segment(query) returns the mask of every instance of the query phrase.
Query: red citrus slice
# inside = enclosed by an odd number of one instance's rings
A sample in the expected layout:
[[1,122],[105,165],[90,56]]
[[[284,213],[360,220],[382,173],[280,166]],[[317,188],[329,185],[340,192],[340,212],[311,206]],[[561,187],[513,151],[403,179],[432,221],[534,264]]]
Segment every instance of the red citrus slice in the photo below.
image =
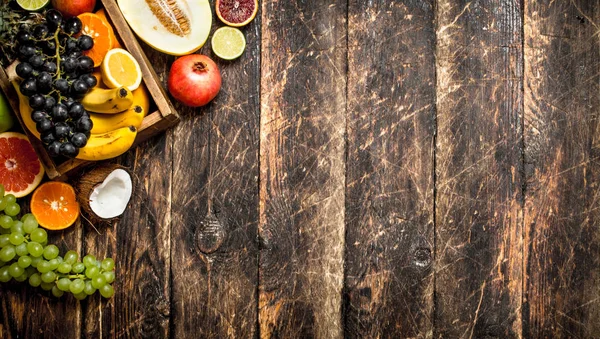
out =
[[6,194],[12,194],[16,197],[22,197],[27,195],[35,189],[40,183],[44,174],[44,170],[38,157],[28,139],[24,134],[12,132],[0,133],[0,183],[4,185]]
[[235,27],[241,27],[246,25],[254,19],[258,11],[258,0],[217,0],[215,5],[216,9],[216,13],[220,20],[227,25]]

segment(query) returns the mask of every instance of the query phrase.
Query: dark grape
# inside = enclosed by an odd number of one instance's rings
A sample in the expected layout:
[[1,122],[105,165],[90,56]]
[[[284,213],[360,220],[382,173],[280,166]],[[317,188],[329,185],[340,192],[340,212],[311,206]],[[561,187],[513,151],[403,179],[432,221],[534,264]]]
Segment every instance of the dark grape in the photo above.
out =
[[47,40],[49,41],[45,41],[42,46],[44,51],[47,55],[52,55],[52,56],[56,54],[56,44],[54,40]]
[[68,108],[66,109],[70,109],[73,103],[74,105],[75,101],[72,97],[67,97],[66,99],[62,101],[65,105]]
[[90,36],[83,34],[78,39],[78,46],[81,50],[86,51],[91,49],[92,47],[93,49],[94,41]]
[[44,111],[38,110],[36,110],[32,112],[31,117],[33,121],[37,123],[42,121],[43,120],[48,118],[49,117],[47,113]]
[[69,38],[66,42],[65,46],[65,50],[68,52],[77,48],[78,48],[78,39],[73,38]]
[[78,79],[72,83],[71,88],[72,93],[77,96],[78,95],[82,95],[86,94],[89,89],[89,88],[86,82]]
[[30,96],[37,93],[38,89],[37,90],[36,80],[33,78],[29,78],[21,82],[20,86],[20,90],[22,94],[26,96]]
[[60,150],[62,143],[58,141],[54,141],[48,145],[46,149],[48,153],[51,157],[57,157],[59,154],[60,156]]
[[44,109],[48,112],[50,112],[55,104],[56,104],[56,100],[54,97],[50,96],[46,96],[45,101]]
[[44,94],[47,93],[51,90],[52,86],[52,76],[47,72],[41,72],[38,76],[36,82],[38,91]]
[[73,71],[74,72],[64,73],[64,77],[70,80],[74,80],[75,79],[79,77],[77,76],[79,76],[77,72]]
[[94,75],[87,73],[89,74],[84,74],[79,77],[79,79],[83,81],[87,84],[89,88],[92,88],[96,86],[97,84],[97,79]]
[[38,54],[31,56],[28,61],[34,69],[40,69],[43,65],[45,61],[44,57],[41,55],[36,55]]
[[73,158],[77,156],[79,152],[79,149],[69,142],[66,142],[61,145],[60,150],[60,154],[64,156],[69,158]]
[[69,57],[67,57],[62,60],[61,65],[63,69],[66,73],[72,72],[76,70],[78,66],[78,64],[75,58]]
[[50,73],[56,73],[57,69],[57,66],[55,62],[50,61],[46,61],[42,67],[42,70],[47,72]]
[[17,75],[24,79],[28,77],[32,74],[33,70],[33,68],[29,63],[25,62],[20,62],[16,67],[16,71]]
[[53,30],[57,28],[61,25],[62,21],[62,16],[60,12],[54,9],[51,9],[47,11],[45,16],[48,26]]
[[18,51],[19,55],[19,59],[24,60],[26,60],[32,56],[36,53],[36,51],[35,47],[28,45],[23,45],[19,47]]
[[71,132],[71,127],[67,124],[62,122],[58,122],[55,124],[54,131],[54,135],[59,139],[63,138],[68,137],[70,132]]
[[33,37],[29,32],[22,30],[17,33],[16,38],[17,42],[23,45],[26,45],[31,44],[34,42]]
[[71,17],[65,21],[63,28],[66,33],[69,34],[77,34],[81,31],[82,27],[82,23],[80,19],[77,17]]
[[93,124],[92,120],[88,117],[81,117],[77,122],[76,126],[76,130],[80,132],[88,132],[92,130]]
[[69,89],[69,82],[65,79],[63,79],[59,78],[54,81],[54,88],[62,93],[66,93]]
[[82,54],[81,50],[78,49],[80,48],[77,48],[70,51],[66,54],[69,57],[71,57],[76,59],[83,55]]
[[83,56],[78,59],[79,66],[78,64],[78,69],[83,73],[90,73],[92,72],[94,67],[94,63],[93,59],[88,56]]
[[77,120],[81,118],[83,115],[85,111],[84,107],[81,103],[77,102],[74,102],[69,109],[69,115],[73,120]]
[[31,108],[35,109],[42,108],[45,104],[45,99],[43,95],[39,94],[33,94],[29,99],[29,104]]
[[38,132],[42,133],[50,131],[54,128],[54,125],[50,119],[46,118],[36,124],[36,128],[38,131]]
[[[52,118],[54,122],[62,121],[66,120],[68,117],[68,111],[66,105],[65,105],[61,103],[57,103],[53,108],[52,111]],[[57,124],[55,128],[57,128]]]
[[76,133],[75,133],[72,135],[70,140],[74,147],[81,148],[85,146],[87,142],[87,138],[86,135],[80,132]]
[[56,141],[56,137],[54,136],[53,131],[49,131],[42,134],[41,135],[41,141],[46,145],[48,145],[55,141]]
[[45,24],[39,24],[35,26],[33,30],[33,36],[38,39],[40,39],[44,38],[48,35],[49,31],[49,29],[47,25]]

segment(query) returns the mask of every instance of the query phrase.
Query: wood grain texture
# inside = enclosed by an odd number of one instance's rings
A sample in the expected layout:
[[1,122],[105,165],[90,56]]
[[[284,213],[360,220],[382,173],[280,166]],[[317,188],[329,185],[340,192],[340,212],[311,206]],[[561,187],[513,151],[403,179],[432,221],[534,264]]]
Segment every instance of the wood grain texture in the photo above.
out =
[[596,1],[577,0],[561,2],[544,0],[540,1],[525,1],[525,131],[527,188],[525,218],[525,261],[526,275],[524,312],[525,337],[532,338],[546,337],[595,338],[600,336],[600,291],[598,287],[600,283],[600,221],[598,189],[600,183],[599,162],[600,151],[592,146],[600,112],[600,39],[600,4]]
[[[171,254],[173,289],[173,336],[180,338],[188,337],[211,338],[252,338],[257,336],[257,318],[258,252],[257,231],[259,215],[258,202],[260,101],[260,17],[243,29],[248,44],[244,55],[234,62],[219,62],[223,83],[218,97],[204,109],[182,109],[182,124],[176,129],[173,188],[173,245]],[[203,47],[203,54],[210,54],[210,45]]]
[[346,95],[346,1],[335,0],[327,2],[289,1],[262,2],[261,153],[260,172],[260,309],[259,313],[260,335],[264,338],[340,338],[342,334],[341,299],[343,279],[344,219],[344,146]]
[[433,332],[433,277],[431,268],[433,248],[434,173],[433,166],[435,122],[435,30],[433,1],[406,1],[400,2],[378,1],[350,1],[348,29],[348,145],[346,197],[346,230],[345,329],[346,337],[359,338],[393,337],[398,338],[431,336]]
[[437,87],[438,131],[436,155],[436,284],[435,337],[517,337],[521,334],[522,258],[521,252],[522,222],[522,126],[522,23],[520,2],[511,0],[479,1],[440,0],[437,9]]

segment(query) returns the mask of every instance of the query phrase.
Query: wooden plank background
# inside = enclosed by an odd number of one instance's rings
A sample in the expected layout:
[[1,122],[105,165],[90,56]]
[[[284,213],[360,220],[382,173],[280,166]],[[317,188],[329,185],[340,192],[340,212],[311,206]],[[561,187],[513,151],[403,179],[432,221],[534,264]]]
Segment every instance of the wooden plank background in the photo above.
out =
[[[50,238],[60,246],[117,259],[116,295],[108,301],[95,296],[81,303],[69,297],[58,300],[39,291],[13,283],[0,285],[0,338],[58,337],[65,338],[406,338],[600,338],[600,185],[600,2],[588,0],[382,0],[282,1],[264,0],[255,21],[243,28],[248,49],[239,60],[224,63],[212,54],[209,42],[199,51],[216,59],[224,77],[220,95],[210,104],[197,110],[174,103],[181,116],[180,124],[117,160],[137,174],[134,199],[120,221],[94,228],[85,221],[68,231],[55,233]],[[142,44],[164,87],[173,58]],[[214,16],[213,29],[223,25]]]

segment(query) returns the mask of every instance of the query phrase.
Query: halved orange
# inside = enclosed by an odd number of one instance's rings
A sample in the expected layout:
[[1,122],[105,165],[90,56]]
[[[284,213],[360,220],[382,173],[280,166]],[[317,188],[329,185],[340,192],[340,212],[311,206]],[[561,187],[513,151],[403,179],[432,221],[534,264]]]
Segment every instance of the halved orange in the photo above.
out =
[[131,91],[135,90],[140,86],[142,79],[142,75],[140,66],[136,59],[126,50],[118,48],[114,48],[107,53],[101,65],[101,73],[104,84],[110,88],[116,88],[125,87]]
[[82,33],[91,37],[94,41],[94,45],[92,49],[82,52],[94,60],[94,67],[99,67],[108,51],[112,49],[114,46],[115,37],[111,27],[105,19],[98,15],[93,13],[83,13],[77,17],[82,21]]
[[35,216],[41,226],[50,230],[59,230],[64,229],[74,224],[80,214],[80,207],[75,194],[74,188],[65,182],[52,181],[43,184],[36,189],[32,196],[30,204],[31,213]]
[[113,37],[114,42],[113,47],[114,48],[122,48],[122,46],[119,41],[117,37],[114,32],[114,30],[109,21],[106,15],[104,8],[102,8],[98,10],[95,14],[102,18],[108,25],[111,29],[111,34]]

